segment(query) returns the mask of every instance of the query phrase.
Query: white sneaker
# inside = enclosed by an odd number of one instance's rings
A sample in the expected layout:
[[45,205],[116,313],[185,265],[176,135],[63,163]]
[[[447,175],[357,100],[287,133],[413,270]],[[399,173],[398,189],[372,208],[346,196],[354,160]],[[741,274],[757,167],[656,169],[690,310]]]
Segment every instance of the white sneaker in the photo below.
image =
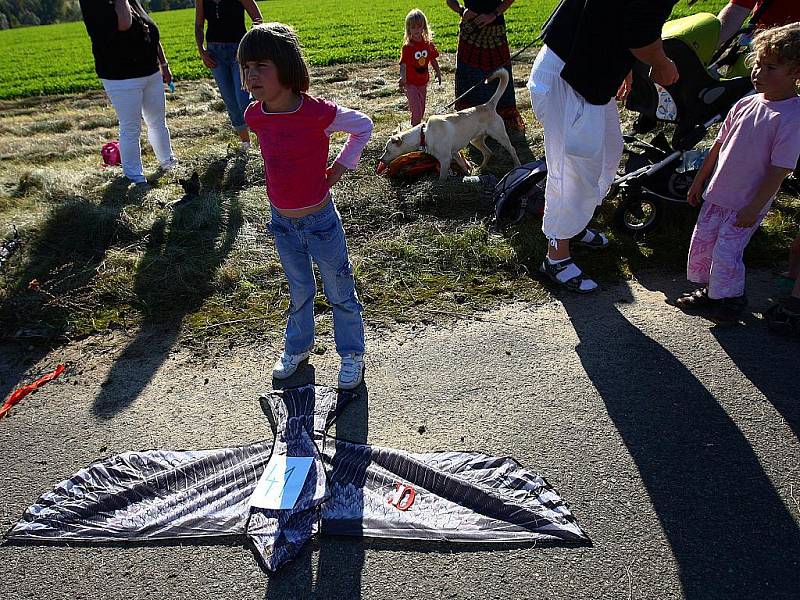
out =
[[300,364],[310,355],[310,351],[299,354],[292,355],[284,352],[275,363],[272,372],[272,376],[276,379],[282,380],[287,378],[294,374]]
[[178,159],[172,156],[168,161],[164,163],[159,166],[160,170],[164,172],[169,172],[173,171],[178,168],[179,163]]
[[342,389],[352,389],[357,387],[361,384],[365,367],[364,360],[364,354],[351,353],[342,356],[341,362],[341,366],[338,379],[338,387]]

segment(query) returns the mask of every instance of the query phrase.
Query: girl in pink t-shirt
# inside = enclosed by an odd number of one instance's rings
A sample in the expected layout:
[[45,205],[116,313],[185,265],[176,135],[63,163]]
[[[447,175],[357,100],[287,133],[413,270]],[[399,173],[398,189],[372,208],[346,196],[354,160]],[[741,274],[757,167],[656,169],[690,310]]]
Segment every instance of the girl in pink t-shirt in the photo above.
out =
[[412,126],[419,124],[424,116],[429,75],[429,65],[433,68],[438,82],[441,86],[441,73],[437,60],[439,53],[432,41],[432,36],[427,19],[423,12],[418,9],[414,9],[406,15],[404,43],[401,53],[399,86],[401,91],[405,92],[408,99]]
[[731,108],[721,128],[716,141],[688,192],[688,202],[695,206],[705,199],[691,241],[687,269],[688,280],[705,286],[676,299],[676,305],[682,309],[699,310],[719,324],[736,323],[747,304],[745,293],[745,268],[742,258],[745,247],[765,216],[784,178],[793,171],[800,155],[800,100],[794,88],[800,77],[800,22],[762,31],[753,41],[755,56],[752,77],[757,94],[743,98]]
[[[277,23],[254,26],[242,39],[237,52],[243,79],[254,100],[245,111],[245,121],[258,138],[264,162],[265,179],[272,212],[269,227],[289,284],[290,302],[283,354],[275,363],[272,373],[277,380],[289,377],[308,356],[314,345],[314,304],[316,288],[312,259],[319,269],[325,294],[332,308],[336,349],[341,358],[338,386],[347,389],[356,388],[362,382],[364,367],[364,326],[340,215],[334,204],[330,189],[348,169],[356,168],[361,152],[369,140],[373,125],[366,115],[308,95],[309,75],[296,35],[290,27]],[[347,143],[328,167],[329,137],[334,130],[349,133]]]

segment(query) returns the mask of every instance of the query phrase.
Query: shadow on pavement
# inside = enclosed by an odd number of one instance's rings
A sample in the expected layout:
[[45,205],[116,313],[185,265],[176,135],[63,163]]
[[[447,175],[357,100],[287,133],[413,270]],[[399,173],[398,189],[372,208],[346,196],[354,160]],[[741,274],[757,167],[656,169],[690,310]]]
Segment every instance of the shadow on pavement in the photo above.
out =
[[[754,316],[753,312],[763,312],[770,303],[769,296],[776,291],[771,276],[762,277],[751,276],[748,281],[748,293],[751,303],[743,316],[742,324],[731,327],[720,327],[708,322],[709,330],[722,348],[748,380],[757,388],[782,416],[796,436],[800,439],[800,403],[798,397],[796,380],[793,376],[799,363],[800,343],[796,337],[772,334],[763,320]],[[649,272],[636,273],[639,281],[649,289],[662,291],[670,304],[682,292],[692,289],[693,284],[687,283],[682,275],[678,275],[674,281],[665,280],[664,276]]]
[[608,412],[637,467],[679,566],[679,574],[686,599],[743,598],[796,598],[800,587],[800,530],[764,472],[747,439],[707,389],[675,356],[628,321],[613,304],[620,295],[602,292],[587,298],[564,294],[560,297],[580,339],[576,350],[584,368],[605,403]]
[[800,343],[797,339],[770,333],[765,324],[755,323],[748,327],[722,328],[712,328],[711,333],[731,359],[752,384],[760,390],[765,397],[781,415],[798,439],[800,439],[800,394],[798,393],[797,370],[800,363]]
[[[210,189],[202,198],[176,206],[169,218],[160,217],[155,220],[147,237],[148,247],[137,268],[134,284],[134,292],[141,309],[147,316],[143,327],[116,360],[91,408],[92,414],[101,418],[111,418],[136,400],[166,359],[180,335],[184,319],[199,307],[214,290],[212,281],[215,271],[224,261],[233,247],[243,220],[241,207],[235,195],[225,202],[218,190]],[[242,159],[237,159],[229,165],[230,177],[240,177],[237,173],[245,167]],[[224,173],[228,160],[221,159],[207,168],[210,173]]]

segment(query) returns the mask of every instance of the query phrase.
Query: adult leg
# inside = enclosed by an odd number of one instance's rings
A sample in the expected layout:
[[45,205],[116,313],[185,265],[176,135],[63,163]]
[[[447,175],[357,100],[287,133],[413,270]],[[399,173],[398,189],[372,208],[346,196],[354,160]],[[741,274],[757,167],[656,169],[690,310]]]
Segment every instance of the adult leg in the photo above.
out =
[[289,313],[285,334],[285,353],[292,355],[302,354],[311,350],[314,342],[314,300],[316,293],[316,286],[310,253],[303,235],[293,228],[290,220],[281,218],[273,209],[272,221],[269,226],[289,285],[290,300]]
[[581,127],[590,136],[604,135],[604,107],[590,107],[559,76],[564,63],[545,46],[536,58],[528,84],[533,109],[544,128],[544,138],[548,175],[545,193],[545,208],[542,230],[549,241],[547,255],[539,269],[553,280],[577,292],[588,292],[597,288],[597,284],[583,275],[581,269],[570,259],[570,239],[584,230],[593,215],[594,209],[602,198],[598,186],[603,170],[603,156],[604,138],[589,138],[597,147],[593,157],[586,158],[566,152],[572,129],[582,118]]
[[159,72],[147,77],[143,93],[143,99],[142,112],[147,128],[148,139],[153,149],[157,159],[162,168],[170,168],[176,161],[171,144],[170,134],[166,122],[166,97],[164,92],[163,81]]
[[238,133],[241,141],[248,144],[250,143],[249,130],[244,119],[244,113],[251,101],[250,93],[242,86],[241,77],[241,73],[238,62],[236,58],[236,49],[239,45],[234,45],[230,66],[231,70],[231,75],[234,85],[234,89],[238,91],[237,98],[241,116],[241,121],[233,122],[234,128]]
[[101,80],[118,118],[119,124],[119,138],[121,163],[124,175],[134,183],[143,183],[147,180],[144,175],[141,157],[140,136],[141,130],[144,77],[124,80]]
[[318,266],[323,284],[323,290],[332,307],[334,327],[334,335],[337,353],[341,356],[352,354],[363,354],[365,349],[364,328],[362,316],[362,308],[355,289],[355,282],[340,215],[331,202],[330,208],[322,209],[328,214],[307,229],[307,238],[310,252]]
[[243,115],[246,105],[242,108],[240,98],[242,94],[238,63],[235,59],[235,50],[231,51],[230,44],[213,44],[209,44],[209,49],[217,64],[212,73],[216,82],[227,111],[233,129],[239,134],[245,131],[245,137],[239,137],[244,141],[248,141],[247,130]]

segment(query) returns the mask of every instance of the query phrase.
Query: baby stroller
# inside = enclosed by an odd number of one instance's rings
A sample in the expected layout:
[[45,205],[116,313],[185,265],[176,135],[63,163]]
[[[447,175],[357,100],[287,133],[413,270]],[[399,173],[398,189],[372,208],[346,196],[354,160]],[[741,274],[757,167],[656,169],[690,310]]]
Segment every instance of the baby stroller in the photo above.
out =
[[[724,119],[731,106],[741,98],[754,92],[749,76],[716,79],[711,73],[716,71],[708,66],[716,48],[720,29],[719,19],[709,13],[702,13],[669,22],[663,27],[664,51],[677,65],[680,77],[676,84],[663,88],[648,78],[649,67],[640,62],[634,65],[632,89],[625,107],[639,113],[634,126],[634,134],[624,135],[626,160],[622,173],[613,183],[609,196],[618,195],[620,200],[614,215],[614,223],[622,233],[642,234],[652,230],[657,226],[669,203],[686,203],[687,192],[708,151],[692,150],[705,136],[712,125]],[[672,123],[675,127],[670,141],[663,132],[658,132],[648,143],[636,136],[653,131],[659,123]]]
[[[611,187],[608,197],[620,196],[620,203],[614,214],[615,224],[622,233],[643,234],[655,228],[663,215],[667,202],[686,203],[686,195],[705,153],[692,150],[703,138],[711,126],[724,118],[730,108],[737,100],[753,91],[749,76],[718,80],[709,73],[707,66],[716,48],[720,30],[720,21],[711,13],[702,13],[669,22],[663,27],[664,51],[677,65],[681,77],[676,84],[664,89],[649,78],[649,67],[643,63],[636,63],[633,69],[632,89],[625,107],[639,113],[633,133],[624,135],[626,160],[623,168]],[[543,160],[528,166],[526,175],[512,187],[504,177],[495,190],[495,226],[502,230],[518,222],[527,214],[539,213],[543,202],[546,173]],[[670,142],[663,133],[658,133],[648,142],[636,137],[653,131],[660,122],[672,123],[676,126]]]

